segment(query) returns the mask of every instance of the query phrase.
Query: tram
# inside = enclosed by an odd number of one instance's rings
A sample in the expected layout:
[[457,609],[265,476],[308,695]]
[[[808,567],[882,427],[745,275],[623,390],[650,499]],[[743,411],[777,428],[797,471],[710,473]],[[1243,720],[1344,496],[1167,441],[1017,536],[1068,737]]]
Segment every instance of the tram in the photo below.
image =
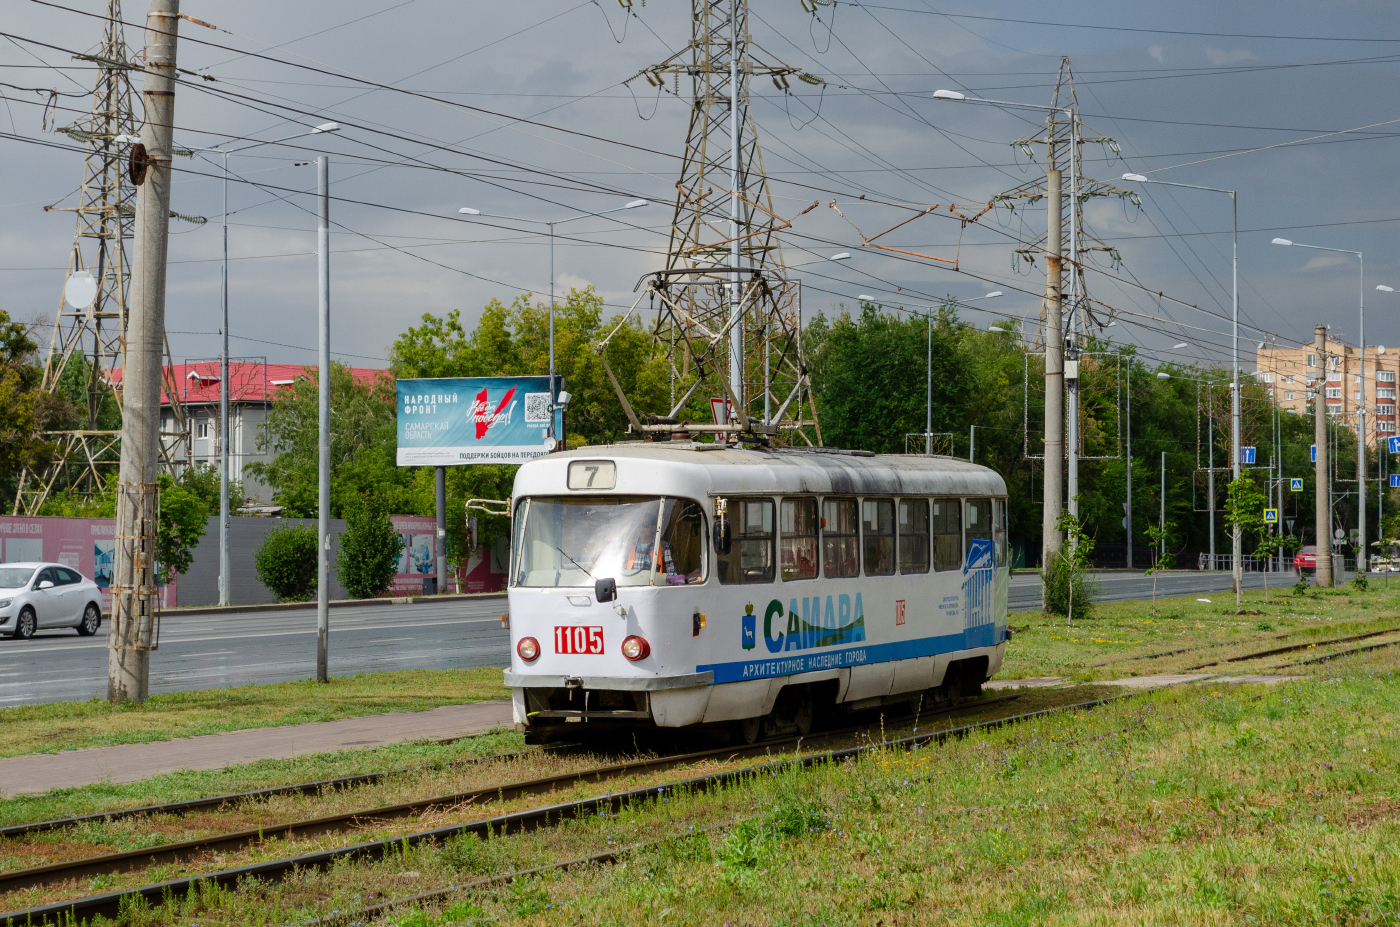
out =
[[807,731],[824,714],[922,698],[944,705],[976,692],[999,669],[1007,640],[1008,570],[1005,483],[993,470],[954,458],[900,456],[824,448],[752,448],[684,441],[588,447],[550,455],[522,464],[513,486],[511,559],[508,592],[512,660],[504,681],[512,691],[514,725],[533,743],[643,730],[706,727],[748,742],[778,733]]

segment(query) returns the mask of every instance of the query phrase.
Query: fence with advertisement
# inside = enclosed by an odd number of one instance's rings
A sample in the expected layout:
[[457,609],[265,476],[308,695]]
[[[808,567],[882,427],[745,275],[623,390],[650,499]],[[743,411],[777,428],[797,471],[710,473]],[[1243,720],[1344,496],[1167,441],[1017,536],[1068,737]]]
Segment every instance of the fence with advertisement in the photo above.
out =
[[[115,544],[115,520],[109,518],[18,517],[0,517],[0,562],[46,561],[64,564],[93,579],[105,592],[104,610],[110,612],[111,602],[110,584],[112,575]],[[161,606],[170,607],[177,603],[177,578],[162,587]]]
[[[436,562],[434,554],[435,519],[430,516],[397,516],[391,516],[392,525],[404,540],[397,573],[391,586],[391,595],[419,595],[423,593],[424,580],[436,576]],[[504,591],[509,558],[509,538],[503,537],[492,549],[482,548],[472,552],[466,564],[458,566],[450,581],[455,583],[455,588],[447,588],[444,592],[497,592]]]

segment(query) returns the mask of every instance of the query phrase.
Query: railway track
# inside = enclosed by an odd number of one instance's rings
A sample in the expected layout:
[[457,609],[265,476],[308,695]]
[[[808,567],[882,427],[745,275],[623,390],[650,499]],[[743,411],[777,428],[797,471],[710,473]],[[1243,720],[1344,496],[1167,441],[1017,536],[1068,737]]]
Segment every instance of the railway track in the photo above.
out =
[[[156,846],[0,872],[0,893],[72,880],[133,871],[157,865],[184,862],[208,853],[241,850],[274,839],[293,840],[382,826],[387,821],[417,815],[437,809],[475,806],[553,792],[560,788],[585,783],[600,783],[625,775],[669,769],[708,759],[738,759],[816,740],[830,740],[866,730],[869,725],[858,725],[803,737],[786,737],[737,748],[729,747],[631,760],[553,776],[489,786],[420,800],[295,821],[263,825]],[[325,780],[212,798],[130,809],[121,816],[187,812],[193,804],[236,803],[274,793],[308,792],[338,780]],[[1009,695],[976,701],[930,713],[936,718],[977,711],[1020,697]],[[99,814],[20,825],[14,829],[33,828],[48,831],[105,817]],[[371,781],[391,775],[394,771],[345,778]]]
[[[0,919],[33,924],[114,915],[137,898],[153,903],[197,890],[200,885],[234,886],[244,879],[276,880],[299,869],[322,868],[347,859],[377,860],[415,846],[437,843],[466,834],[499,836],[525,832],[596,813],[614,813],[634,803],[656,798],[675,790],[703,791],[750,777],[855,757],[877,748],[906,750],[1051,715],[1092,708],[1158,691],[1154,688],[1105,697],[891,740],[805,754],[786,759],[568,801],[402,835],[149,884],[127,889],[0,913]],[[68,876],[59,874],[65,864],[70,876],[76,867],[91,864],[97,858],[42,868],[47,871],[46,884]],[[950,711],[961,712],[1016,698],[1008,696],[960,706]],[[800,739],[792,738],[741,749],[760,752]],[[736,757],[741,751],[727,750],[685,755],[695,757],[724,753]],[[667,757],[648,762],[680,764],[682,757]],[[588,773],[570,775],[571,782]]]
[[[1187,667],[1184,673],[1229,663],[1245,662],[1319,647],[1358,641],[1389,634],[1400,633],[1400,626],[1372,631],[1361,634],[1319,641],[1311,641],[1245,654]],[[1310,662],[1322,662],[1321,660],[1293,662],[1284,666],[1295,666]]]
[[559,751],[574,748],[577,744],[554,744],[533,749],[379,771],[187,800],[90,813],[82,815],[0,827],[0,838],[20,838],[38,833],[91,823],[105,823],[136,817],[155,815],[177,815],[280,796],[317,793],[377,783],[394,776],[454,768],[516,758],[544,751]]

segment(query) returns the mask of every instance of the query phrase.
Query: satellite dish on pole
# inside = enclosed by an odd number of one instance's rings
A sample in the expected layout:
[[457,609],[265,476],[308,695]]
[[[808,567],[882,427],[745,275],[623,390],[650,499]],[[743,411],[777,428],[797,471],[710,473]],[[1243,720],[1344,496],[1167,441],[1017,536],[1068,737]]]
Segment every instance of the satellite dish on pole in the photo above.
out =
[[90,272],[81,269],[71,274],[65,284],[64,291],[65,302],[73,309],[82,310],[91,306],[97,294],[98,289],[97,282]]

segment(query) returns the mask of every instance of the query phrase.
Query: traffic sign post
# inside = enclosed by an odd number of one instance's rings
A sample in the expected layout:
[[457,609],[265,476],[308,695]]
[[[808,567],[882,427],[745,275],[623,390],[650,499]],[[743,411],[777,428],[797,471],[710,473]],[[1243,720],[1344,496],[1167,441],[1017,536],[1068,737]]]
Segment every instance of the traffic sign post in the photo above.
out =
[[1388,444],[1389,452],[1393,454],[1400,454],[1400,437],[1390,437],[1388,440]]
[[1290,490],[1293,492],[1301,492],[1304,488],[1304,480],[1301,478],[1290,478]]
[[1240,463],[1244,465],[1254,465],[1256,460],[1256,448],[1251,446],[1247,447],[1242,446],[1240,449],[1241,458]]
[[1389,486],[1392,488],[1400,488],[1400,474],[1391,474],[1389,478]]
[[1265,524],[1277,524],[1279,520],[1279,509],[1267,508],[1263,510],[1263,520]]

